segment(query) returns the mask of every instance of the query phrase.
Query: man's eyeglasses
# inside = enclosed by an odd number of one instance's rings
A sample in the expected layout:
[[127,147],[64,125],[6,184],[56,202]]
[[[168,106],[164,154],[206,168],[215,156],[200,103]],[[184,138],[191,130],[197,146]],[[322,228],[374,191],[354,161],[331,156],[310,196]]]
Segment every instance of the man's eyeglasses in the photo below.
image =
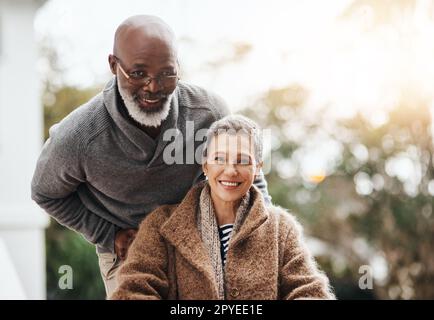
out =
[[120,69],[123,74],[129,83],[135,86],[147,86],[153,81],[151,80],[156,80],[159,86],[165,88],[171,88],[176,86],[179,79],[178,75],[170,72],[164,72],[156,77],[147,76],[145,72],[140,70],[127,73],[122,67],[120,63],[120,59],[114,56]]

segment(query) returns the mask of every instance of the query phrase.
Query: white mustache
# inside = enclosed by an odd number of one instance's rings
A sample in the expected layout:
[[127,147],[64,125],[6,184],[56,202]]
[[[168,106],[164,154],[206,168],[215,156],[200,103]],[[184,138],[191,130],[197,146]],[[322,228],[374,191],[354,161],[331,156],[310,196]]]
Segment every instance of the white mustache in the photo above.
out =
[[133,95],[133,99],[135,99],[135,100],[139,98],[141,99],[152,100],[163,99],[168,97],[168,94],[162,93],[152,94],[148,93],[142,94],[136,93],[138,94]]

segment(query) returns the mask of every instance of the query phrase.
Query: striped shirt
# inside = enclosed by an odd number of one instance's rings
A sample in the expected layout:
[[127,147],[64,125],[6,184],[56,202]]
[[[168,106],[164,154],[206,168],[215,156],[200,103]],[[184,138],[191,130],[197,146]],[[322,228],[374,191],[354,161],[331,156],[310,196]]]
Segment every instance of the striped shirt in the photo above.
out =
[[223,266],[224,268],[226,261],[226,256],[228,248],[228,246],[230,238],[233,228],[233,224],[226,224],[219,227],[219,233],[221,245],[221,254]]

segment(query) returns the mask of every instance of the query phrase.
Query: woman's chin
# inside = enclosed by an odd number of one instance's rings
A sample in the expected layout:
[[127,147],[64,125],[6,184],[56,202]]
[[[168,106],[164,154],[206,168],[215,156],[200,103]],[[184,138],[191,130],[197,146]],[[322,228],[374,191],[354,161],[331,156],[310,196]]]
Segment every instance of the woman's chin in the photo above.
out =
[[224,194],[220,194],[218,195],[219,199],[220,199],[225,202],[234,202],[239,201],[242,197],[244,195],[235,195],[231,194],[231,195]]

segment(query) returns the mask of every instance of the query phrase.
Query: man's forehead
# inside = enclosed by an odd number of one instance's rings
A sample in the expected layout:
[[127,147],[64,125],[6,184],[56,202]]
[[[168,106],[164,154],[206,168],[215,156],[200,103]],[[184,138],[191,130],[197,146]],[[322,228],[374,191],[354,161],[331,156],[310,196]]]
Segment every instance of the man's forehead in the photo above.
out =
[[163,59],[176,59],[176,51],[173,45],[170,43],[161,39],[153,37],[141,36],[136,34],[132,34],[132,36],[125,38],[119,42],[118,51],[117,49],[119,55],[126,55],[132,58],[140,58],[141,55],[148,55],[157,57]]
[[148,32],[140,29],[130,29],[132,30],[127,30],[121,34],[117,40],[117,45],[120,50],[124,50],[128,48],[139,50],[142,48],[146,47],[150,49],[155,48],[165,48],[169,51],[173,50],[175,45],[174,40],[166,36]]

